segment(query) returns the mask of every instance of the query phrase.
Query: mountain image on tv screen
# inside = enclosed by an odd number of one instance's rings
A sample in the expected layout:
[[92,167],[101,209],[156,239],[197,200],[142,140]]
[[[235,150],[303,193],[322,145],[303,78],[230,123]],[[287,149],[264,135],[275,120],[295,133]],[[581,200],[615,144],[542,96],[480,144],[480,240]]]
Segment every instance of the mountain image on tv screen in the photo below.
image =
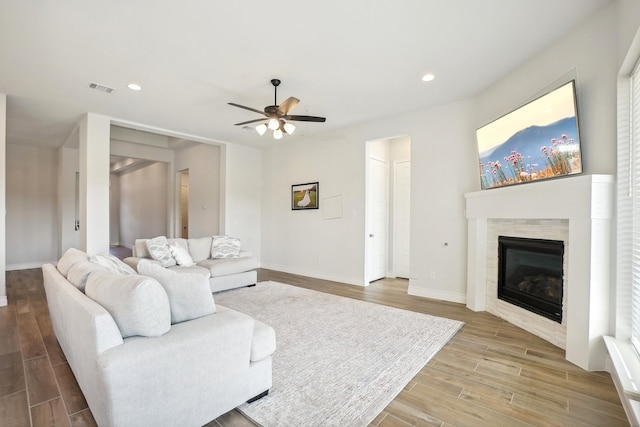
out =
[[574,81],[572,81],[516,110],[477,130],[481,187],[484,189],[529,182],[555,177],[574,174],[582,172],[578,125],[576,110]]

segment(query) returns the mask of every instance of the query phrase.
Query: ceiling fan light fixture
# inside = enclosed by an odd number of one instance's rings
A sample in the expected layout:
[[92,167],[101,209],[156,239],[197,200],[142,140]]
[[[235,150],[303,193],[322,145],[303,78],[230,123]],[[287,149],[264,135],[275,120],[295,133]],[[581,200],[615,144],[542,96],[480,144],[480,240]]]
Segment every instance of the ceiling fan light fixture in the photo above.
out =
[[[289,135],[294,133],[296,126],[287,122],[288,120],[310,122],[317,122],[322,123],[326,121],[325,117],[302,115],[291,115],[290,112],[297,106],[300,101],[298,98],[290,97],[278,104],[277,99],[277,88],[281,82],[277,79],[272,79],[271,82],[274,88],[274,103],[265,107],[261,110],[231,102],[228,102],[228,105],[257,113],[263,117],[260,118],[241,122],[234,125],[239,126],[244,126],[243,129],[250,128],[247,124],[253,124],[259,122],[263,123],[254,127],[261,136],[265,134],[268,129],[272,130],[274,139],[282,139],[285,134]],[[262,122],[267,119],[267,122]]]
[[258,132],[260,136],[264,135],[264,134],[267,130],[267,126],[263,123],[255,127],[257,132]]
[[285,132],[290,135],[294,133],[296,126],[290,123],[284,123],[283,127]]
[[279,120],[275,118],[270,118],[268,124],[268,128],[275,131],[275,130],[279,129],[280,125]]

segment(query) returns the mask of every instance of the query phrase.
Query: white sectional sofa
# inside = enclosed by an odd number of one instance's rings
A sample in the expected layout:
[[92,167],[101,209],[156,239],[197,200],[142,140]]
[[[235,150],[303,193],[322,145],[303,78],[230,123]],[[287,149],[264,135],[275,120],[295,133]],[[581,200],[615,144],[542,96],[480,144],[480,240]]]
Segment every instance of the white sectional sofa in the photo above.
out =
[[[46,294],[53,329],[95,419],[99,426],[201,426],[245,402],[266,394],[272,385],[272,355],[275,350],[275,333],[272,328],[244,314],[215,304],[206,280],[200,276],[189,274],[178,274],[157,280],[131,271],[115,271],[91,261],[84,252],[70,248],[56,265],[47,264],[42,267]],[[182,323],[172,323],[175,307],[181,304]],[[190,310],[195,318],[184,321]],[[172,283],[188,278],[186,283]]]
[[[212,258],[212,249],[214,237],[227,237],[225,236],[211,236],[196,238],[170,238],[165,240],[169,246],[177,246],[186,250],[195,265],[172,265],[166,268],[179,272],[200,274],[208,278],[212,293],[240,287],[255,285],[257,281],[257,275],[258,261],[250,252],[242,250],[238,251],[237,257],[223,258]],[[123,260],[135,270],[140,259],[148,259],[160,263],[152,257],[149,251],[147,242],[152,239],[136,239],[132,251],[132,256]]]

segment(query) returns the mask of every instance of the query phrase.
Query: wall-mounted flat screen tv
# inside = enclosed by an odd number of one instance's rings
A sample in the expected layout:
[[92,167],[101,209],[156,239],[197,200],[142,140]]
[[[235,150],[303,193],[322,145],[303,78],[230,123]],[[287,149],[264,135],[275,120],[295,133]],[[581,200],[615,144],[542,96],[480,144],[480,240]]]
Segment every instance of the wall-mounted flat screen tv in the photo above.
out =
[[476,130],[479,158],[481,185],[482,189],[487,189],[542,180],[581,173],[582,168],[575,89],[575,81],[570,81],[562,86],[534,100],[512,112]]

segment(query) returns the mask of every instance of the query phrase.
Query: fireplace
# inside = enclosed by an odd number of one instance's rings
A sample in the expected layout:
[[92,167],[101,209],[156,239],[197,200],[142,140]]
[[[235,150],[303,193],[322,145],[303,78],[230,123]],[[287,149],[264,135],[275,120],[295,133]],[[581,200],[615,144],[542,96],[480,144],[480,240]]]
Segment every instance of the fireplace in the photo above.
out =
[[560,323],[562,322],[563,281],[563,267],[564,241],[498,236],[498,298]]

